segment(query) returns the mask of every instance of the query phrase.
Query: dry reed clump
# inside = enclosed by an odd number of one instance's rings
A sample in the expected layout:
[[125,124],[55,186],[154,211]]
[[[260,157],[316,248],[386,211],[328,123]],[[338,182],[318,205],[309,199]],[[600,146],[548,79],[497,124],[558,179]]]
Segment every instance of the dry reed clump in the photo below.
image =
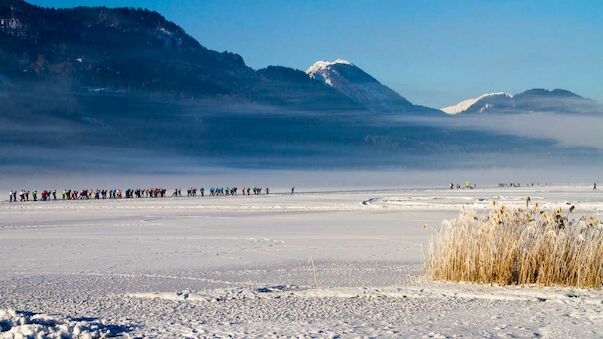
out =
[[462,211],[456,219],[444,222],[430,243],[428,261],[429,274],[432,279],[504,284],[528,284],[574,286],[584,288],[600,288],[603,283],[603,222],[594,216],[582,216],[578,219],[573,218],[571,211],[563,212],[560,208],[550,212],[542,210],[537,206],[527,209],[510,209],[505,206],[495,207],[485,216],[480,218],[475,211]]

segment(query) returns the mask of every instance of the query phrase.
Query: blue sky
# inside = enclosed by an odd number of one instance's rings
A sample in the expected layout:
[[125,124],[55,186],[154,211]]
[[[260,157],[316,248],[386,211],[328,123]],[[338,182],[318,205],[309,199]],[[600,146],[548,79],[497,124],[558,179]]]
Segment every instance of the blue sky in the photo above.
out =
[[81,5],[130,6],[156,10],[181,26],[208,48],[238,52],[252,68],[260,68],[269,65],[281,65],[304,69],[317,60],[348,59],[413,102],[439,107],[487,92],[505,91],[513,94],[534,87],[565,88],[603,103],[603,0],[564,1],[551,0],[449,1],[443,0],[401,1],[336,0],[330,1],[311,0],[297,1],[271,0],[105,0],[31,0],[35,5],[65,7]]

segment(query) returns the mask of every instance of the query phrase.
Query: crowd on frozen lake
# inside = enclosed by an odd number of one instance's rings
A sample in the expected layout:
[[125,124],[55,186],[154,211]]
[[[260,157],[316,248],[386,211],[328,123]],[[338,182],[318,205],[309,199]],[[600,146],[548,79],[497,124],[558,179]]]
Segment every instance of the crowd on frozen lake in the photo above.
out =
[[[65,189],[60,192],[60,198],[56,190],[43,190],[39,192],[36,190],[9,190],[9,202],[49,201],[54,200],[90,200],[148,198],[183,197],[182,188],[175,188],[170,194],[166,188],[156,187],[152,188],[123,189],[119,188],[107,189]],[[265,187],[225,186],[226,187],[211,187],[207,189],[203,187],[198,188],[194,187],[188,188],[186,191],[186,197],[224,196],[249,195],[269,195],[271,191],[269,187]],[[467,181],[463,185],[459,184],[450,183],[449,189],[474,189],[478,186]],[[498,184],[498,188],[518,188],[522,186],[516,182],[509,184]],[[538,182],[537,187],[546,186],[552,186],[551,182],[542,185]],[[289,193],[294,194],[296,187],[292,187]],[[597,183],[592,184],[593,190],[597,190]],[[525,187],[533,187],[536,185],[532,184],[526,184]]]
[[[84,189],[80,190],[64,189],[60,194],[60,200],[120,199],[149,198],[182,197],[182,188],[175,188],[171,194],[168,194],[168,189],[157,187],[155,188],[121,189],[122,188],[106,189]],[[59,200],[56,190],[43,190],[39,192],[36,190],[10,190],[8,202],[48,201]],[[270,187],[234,187],[211,187],[207,190],[210,196],[260,195],[265,194],[270,194]],[[205,187],[191,188],[187,189],[187,197],[206,196],[206,191]],[[291,188],[291,194],[295,190]]]

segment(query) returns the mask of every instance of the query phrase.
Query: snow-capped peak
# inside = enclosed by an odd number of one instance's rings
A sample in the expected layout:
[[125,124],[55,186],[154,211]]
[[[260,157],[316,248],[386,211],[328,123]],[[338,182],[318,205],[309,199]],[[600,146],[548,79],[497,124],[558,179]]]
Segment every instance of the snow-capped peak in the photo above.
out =
[[306,70],[306,73],[310,75],[314,74],[318,72],[327,68],[332,65],[339,64],[353,65],[351,62],[344,59],[338,59],[334,61],[318,61],[316,62]]
[[499,96],[503,96],[508,98],[512,98],[512,95],[504,92],[496,92],[494,93],[488,93],[475,98],[473,98],[462,101],[455,105],[445,107],[441,109],[445,113],[453,115],[461,113],[467,110],[477,102],[483,99],[488,97]]

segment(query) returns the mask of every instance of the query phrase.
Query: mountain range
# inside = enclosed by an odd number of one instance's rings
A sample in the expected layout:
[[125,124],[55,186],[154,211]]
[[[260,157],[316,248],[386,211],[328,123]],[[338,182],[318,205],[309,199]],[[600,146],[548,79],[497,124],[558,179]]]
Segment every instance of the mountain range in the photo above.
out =
[[350,64],[341,67],[334,65],[327,70],[338,80],[335,86],[315,79],[317,75],[281,66],[271,66],[258,70],[248,67],[240,55],[228,52],[217,52],[205,48],[178,26],[155,12],[142,9],[77,7],[73,9],[51,9],[34,6],[19,0],[1,0],[0,4],[1,32],[0,74],[5,84],[47,82],[70,91],[84,89],[134,93],[138,92],[198,99],[225,99],[242,103],[251,102],[301,109],[339,111],[407,112],[427,110],[414,105],[358,68]]
[[451,115],[457,115],[463,113],[518,113],[541,112],[566,113],[598,113],[603,112],[603,108],[597,103],[593,101],[566,90],[560,89],[546,90],[548,89],[531,89],[515,95],[502,92],[484,94],[475,98],[464,100],[455,105],[445,107],[440,110]]
[[68,91],[79,91],[83,89],[101,90],[119,93],[138,93],[173,96],[183,98],[209,98],[243,102],[254,102],[305,107],[316,109],[323,107],[336,110],[360,110],[364,108],[330,87],[314,81],[302,72],[283,67],[271,67],[256,71],[246,65],[242,57],[234,53],[213,51],[205,48],[176,25],[155,12],[140,9],[118,8],[114,9],[81,7],[70,9],[51,9],[34,6],[19,0],[1,0],[0,5],[0,16],[6,24],[2,24],[0,63],[0,72],[5,83],[14,85],[45,82]]
[[[414,104],[349,61],[339,59],[332,62],[318,61],[304,72],[283,66],[271,66],[258,70],[248,67],[240,55],[229,52],[218,52],[207,49],[176,24],[167,20],[158,13],[142,9],[92,7],[79,7],[71,9],[52,9],[33,6],[22,0],[0,0],[0,85],[5,89],[31,83],[49,83],[56,89],[71,91],[87,90],[174,96],[184,98],[227,100],[231,102],[247,103],[251,102],[303,110],[348,112],[367,111],[379,113],[434,115],[441,114],[440,110]],[[445,113],[540,111],[580,111],[601,109],[595,103],[566,90],[533,89],[513,96],[505,93],[486,94],[442,109]]]
[[[390,165],[425,166],[466,164],[466,154],[501,154],[514,151],[546,153],[556,144],[548,139],[537,140],[485,130],[448,126],[449,114],[524,110],[573,111],[593,102],[563,90],[532,90],[513,96],[502,94],[487,95],[450,107],[440,110],[414,104],[347,60],[319,61],[304,71],[282,66],[270,66],[257,70],[247,66],[240,55],[230,52],[217,52],[204,47],[177,25],[155,12],[142,9],[94,7],[63,9],[42,8],[20,0],[0,0],[0,166],[110,166],[141,159],[177,156],[188,159],[194,164],[213,162],[235,166],[373,166]],[[151,161],[153,169],[162,161]],[[575,155],[590,151],[571,151]],[[432,157],[441,156],[436,163]]]

